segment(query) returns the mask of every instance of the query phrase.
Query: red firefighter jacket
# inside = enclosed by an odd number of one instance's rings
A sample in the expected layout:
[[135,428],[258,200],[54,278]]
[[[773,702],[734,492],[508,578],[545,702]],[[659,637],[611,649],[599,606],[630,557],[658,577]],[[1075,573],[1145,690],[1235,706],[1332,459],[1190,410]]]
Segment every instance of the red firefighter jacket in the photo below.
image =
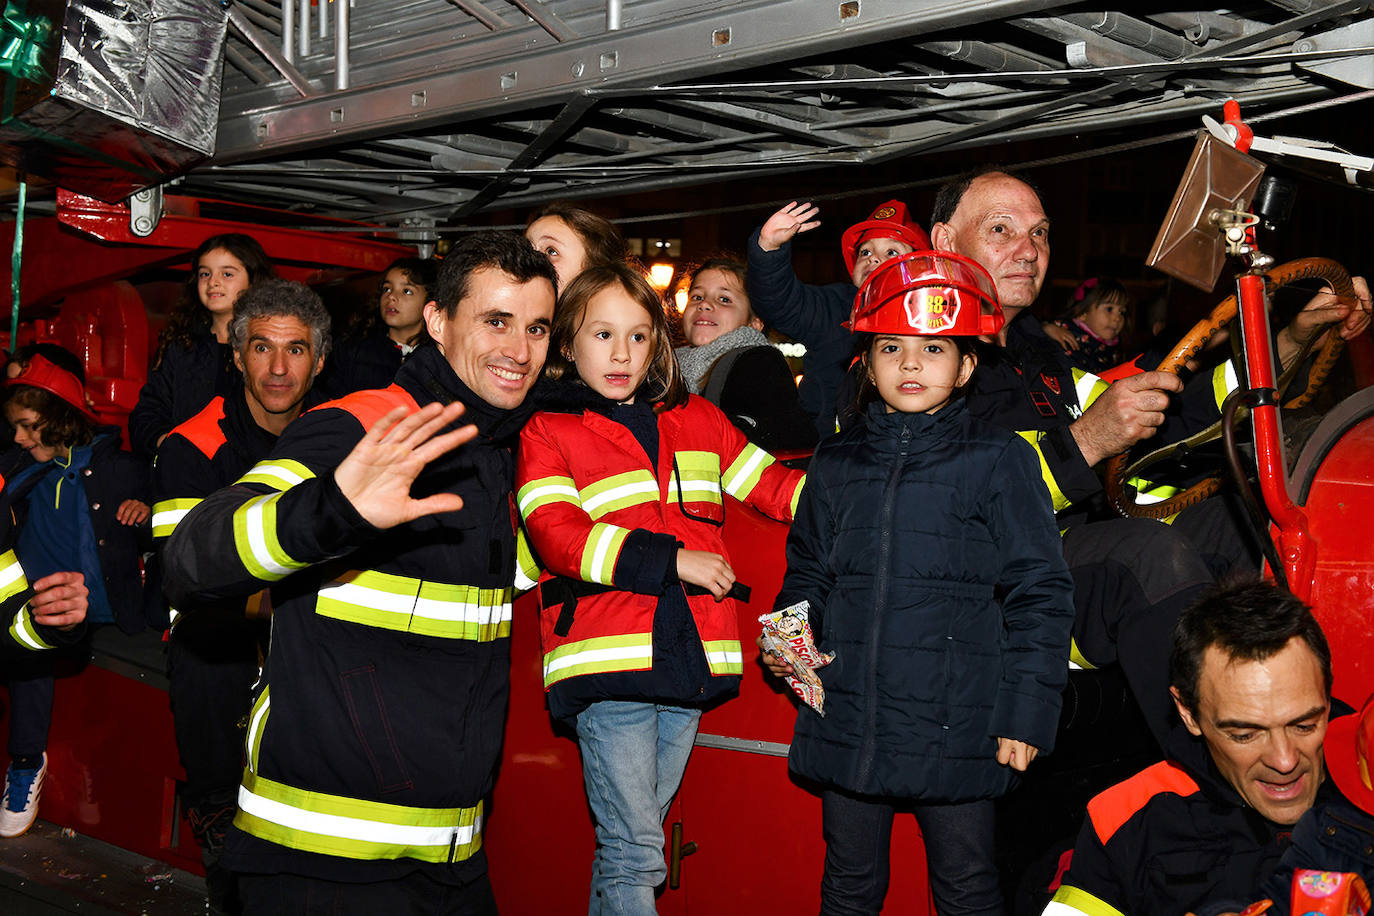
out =
[[[523,429],[517,467],[517,505],[542,566],[541,586],[558,575],[617,588],[580,598],[572,625],[559,626],[562,604],[548,601],[541,587],[541,635],[545,688],[574,677],[653,668],[653,625],[658,596],[621,589],[635,574],[620,567],[635,560],[636,551],[624,549],[639,531],[672,535],[684,548],[726,554],[721,534],[724,495],[731,496],[778,520],[791,521],[806,475],[786,467],[748,441],[717,407],[693,395],[685,405],[658,415],[659,442],[657,467],[651,467],[646,453],[627,428],[594,411],[538,413]],[[712,676],[741,676],[743,663],[733,598],[717,602],[707,594],[687,597]]]

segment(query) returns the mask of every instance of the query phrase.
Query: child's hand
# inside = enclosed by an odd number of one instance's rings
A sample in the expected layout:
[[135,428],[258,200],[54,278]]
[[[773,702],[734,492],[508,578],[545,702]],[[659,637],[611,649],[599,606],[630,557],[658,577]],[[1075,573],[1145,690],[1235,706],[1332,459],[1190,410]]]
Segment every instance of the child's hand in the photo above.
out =
[[760,650],[760,656],[763,663],[774,676],[781,677],[794,674],[794,670],[790,663],[766,648],[762,633],[755,641]]
[[1043,328],[1047,335],[1061,345],[1067,353],[1078,350],[1080,346],[1078,339],[1067,329],[1055,322],[1042,322]]
[[1015,770],[1024,772],[1038,754],[1038,748],[1019,740],[1002,737],[997,737],[997,759],[1000,764],[1011,766]]
[[70,571],[53,573],[40,579],[33,583],[34,594],[29,601],[30,614],[35,623],[69,631],[86,618],[88,590],[84,583],[84,575],[80,572]]
[[718,601],[723,600],[736,580],[733,570],[723,556],[711,552],[683,549],[678,549],[677,554],[676,565],[678,576],[681,581],[697,585],[708,590]]
[[117,510],[116,516],[118,521],[127,526],[135,526],[140,525],[147,521],[150,516],[150,507],[145,503],[135,499],[128,499],[121,503]]
[[799,233],[811,230],[820,225],[820,221],[812,219],[819,213],[819,209],[808,202],[798,203],[794,201],[773,214],[765,223],[760,231],[759,246],[765,251],[775,251]]

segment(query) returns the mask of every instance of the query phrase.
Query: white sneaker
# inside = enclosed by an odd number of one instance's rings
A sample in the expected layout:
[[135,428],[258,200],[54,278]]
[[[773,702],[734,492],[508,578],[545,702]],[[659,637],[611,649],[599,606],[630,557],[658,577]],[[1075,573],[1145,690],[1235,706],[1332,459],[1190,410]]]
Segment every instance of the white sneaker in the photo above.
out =
[[0,798],[0,837],[11,838],[24,834],[31,826],[36,818],[41,791],[46,773],[48,761],[44,752],[41,765],[36,768],[16,769],[12,763],[7,772],[3,794]]

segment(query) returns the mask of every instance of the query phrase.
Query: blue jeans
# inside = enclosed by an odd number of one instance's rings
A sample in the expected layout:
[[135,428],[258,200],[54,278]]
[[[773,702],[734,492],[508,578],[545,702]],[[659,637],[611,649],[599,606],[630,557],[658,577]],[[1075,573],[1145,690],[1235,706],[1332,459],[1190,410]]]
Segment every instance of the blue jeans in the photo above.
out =
[[593,866],[589,912],[593,916],[654,916],[656,888],[666,880],[667,870],[663,852],[663,821],[680,784],[696,735],[701,710],[641,702],[605,700],[592,704],[579,714],[576,722],[583,765],[585,787],[595,822],[597,846]]

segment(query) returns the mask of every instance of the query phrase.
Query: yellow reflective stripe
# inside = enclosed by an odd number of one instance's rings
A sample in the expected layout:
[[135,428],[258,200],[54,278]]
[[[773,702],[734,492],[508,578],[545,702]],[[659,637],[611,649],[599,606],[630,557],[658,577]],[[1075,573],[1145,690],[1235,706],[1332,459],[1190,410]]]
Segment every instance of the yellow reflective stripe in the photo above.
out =
[[319,589],[315,611],[322,616],[368,626],[435,637],[486,642],[509,636],[513,593],[512,588],[480,588],[475,586],[440,583],[370,570],[348,572]]
[[1040,443],[1041,432],[1032,430],[1027,431],[1017,431],[1017,434],[1031,445],[1038,459],[1042,478],[1051,496],[1053,510],[1057,512],[1067,507],[1070,502],[1059,486],[1043,454]]
[[251,710],[246,735],[246,767],[249,772],[256,773],[261,743],[270,710],[270,686],[264,686],[263,691],[255,701]]
[[527,591],[537,585],[541,571],[536,561],[526,533],[523,528],[518,528],[516,534],[516,564],[514,582],[514,588],[517,593]]
[[775,460],[770,454],[751,443],[747,445],[722,476],[721,483],[726,493],[741,501],[745,500],[757,484],[762,474]]
[[276,507],[282,492],[253,498],[236,509],[233,518],[234,538],[240,560],[251,575],[263,581],[276,581],[308,565],[290,557],[280,545],[276,532]]
[[1220,409],[1226,397],[1239,387],[1239,381],[1235,365],[1231,360],[1227,360],[1213,369],[1212,376],[1213,395],[1216,406]]
[[685,502],[707,502],[717,505],[722,505],[720,457],[716,452],[701,450],[683,450],[674,453],[676,472],[668,481],[667,496],[670,501],[681,499]]
[[522,518],[527,518],[537,509],[556,502],[562,502],[579,505],[578,491],[571,477],[552,476],[530,480],[517,491],[517,507]]
[[1142,478],[1131,478],[1126,482],[1136,488],[1136,504],[1145,505],[1162,502],[1182,492],[1181,488],[1165,484],[1154,484]]
[[29,586],[23,568],[17,557],[16,553],[12,549],[0,554],[0,602],[6,601],[26,590]]
[[1076,667],[1080,669],[1094,670],[1097,666],[1092,663],[1082,654],[1081,650],[1075,640],[1071,636],[1070,651],[1070,668]]
[[288,459],[275,459],[259,462],[235,483],[254,483],[266,486],[277,491],[284,491],[316,476],[313,472],[302,463]]
[[581,580],[607,585],[613,585],[613,574],[620,550],[629,533],[628,529],[605,523],[597,523],[592,526],[583,551],[579,573]]
[[652,667],[652,633],[644,633],[592,638],[564,645],[544,654],[544,685],[546,689],[562,679],[586,674],[645,669]]
[[807,480],[807,475],[803,474],[799,480],[793,492],[790,502],[790,512],[793,517],[795,516],[800,496]]
[[743,656],[740,642],[736,640],[719,640],[717,641],[702,641],[710,671],[714,675],[738,674],[743,675]]
[[1109,384],[1094,374],[1075,368],[1072,371],[1080,411],[1088,407],[1104,392],[1108,389]]
[[471,808],[428,808],[408,807],[293,788],[246,770],[239,793],[239,811],[234,820],[235,825],[254,836],[290,848],[346,858],[370,860],[408,858],[437,863],[463,861],[481,848],[482,802]]
[[579,490],[580,501],[584,510],[594,521],[609,513],[635,505],[658,502],[660,495],[659,484],[650,471],[641,469],[604,478]]
[[29,606],[26,602],[17,612],[9,629],[10,636],[26,649],[33,651],[40,651],[55,648],[41,638],[31,617]]
[[1041,916],[1124,916],[1122,912],[1084,890],[1067,885],[1061,885]]
[[152,511],[152,531],[154,538],[165,538],[173,532],[176,526],[189,511],[201,502],[201,498],[174,498],[154,503]]

